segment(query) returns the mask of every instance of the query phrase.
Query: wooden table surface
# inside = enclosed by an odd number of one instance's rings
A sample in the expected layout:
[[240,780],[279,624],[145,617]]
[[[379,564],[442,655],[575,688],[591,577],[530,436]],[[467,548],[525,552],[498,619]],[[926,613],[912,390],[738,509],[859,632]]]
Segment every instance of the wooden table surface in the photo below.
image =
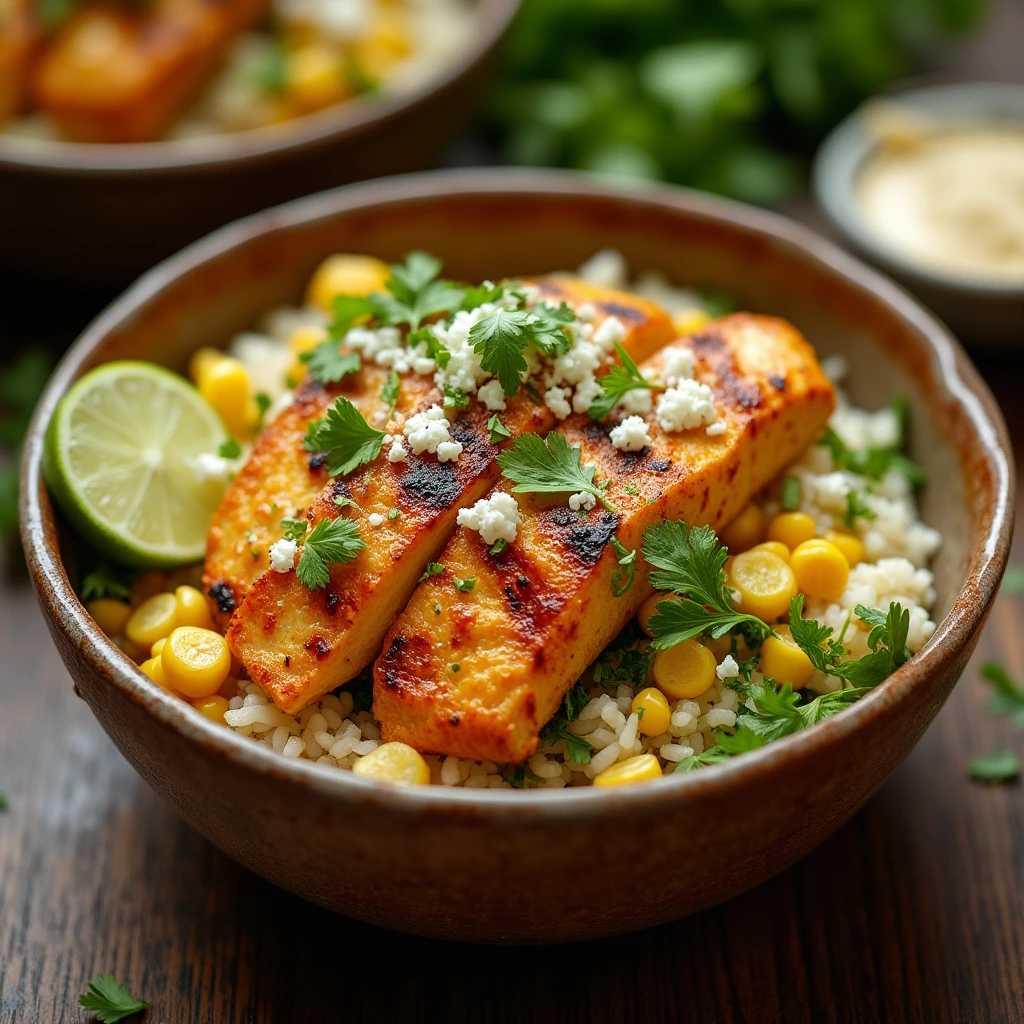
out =
[[[0,584],[0,784],[10,806],[0,817],[0,1023],[32,1024],[92,1019],[76,1003],[93,973],[112,973],[153,1007],[145,1020],[160,1024],[317,1024],[328,1021],[573,1022],[760,1021],[1024,1022],[1024,787],[979,787],[965,778],[968,758],[1007,745],[1024,754],[1024,734],[984,712],[986,694],[976,668],[991,657],[1024,676],[1024,598],[999,597],[975,659],[921,744],[862,812],[804,861],[732,902],[683,921],[622,938],[553,948],[477,947],[414,939],[347,920],[298,900],[236,865],[183,824],[136,776],[78,698],[46,633],[34,596],[8,551]],[[101,300],[9,279],[0,286],[0,333],[7,352],[10,338],[67,344]],[[1024,24],[1024,6],[1013,0],[969,53],[947,60],[961,71],[1001,65],[1019,78],[1019,49],[1007,42]],[[1024,370],[1019,359],[988,356],[978,361],[1004,407],[1018,451],[1024,451]],[[604,872],[619,884],[647,884],[597,856],[583,870]],[[1024,560],[1024,531],[1016,555]]]

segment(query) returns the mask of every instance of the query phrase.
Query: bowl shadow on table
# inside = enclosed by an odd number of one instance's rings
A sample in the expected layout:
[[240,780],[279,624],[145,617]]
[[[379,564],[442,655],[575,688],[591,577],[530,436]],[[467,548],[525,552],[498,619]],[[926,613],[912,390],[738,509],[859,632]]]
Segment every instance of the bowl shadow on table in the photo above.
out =
[[[221,966],[184,967],[191,975],[169,985],[211,1001],[212,1019],[331,1021],[344,1003],[354,1019],[451,1021],[646,1021],[687,1018],[698,1008],[703,1021],[770,1020],[829,1020],[844,1006],[843,1019],[867,1019],[879,1008],[918,1003],[922,985],[952,978],[962,967],[959,942],[945,923],[939,894],[958,884],[953,868],[914,827],[923,817],[943,819],[947,812],[940,789],[930,785],[918,754],[856,818],[802,862],[732,902],[680,921],[627,936],[560,946],[485,946],[414,938],[341,917],[280,890],[234,863],[182,825],[176,843],[181,870],[159,872],[162,888],[149,893],[155,915],[170,906],[192,918],[191,927],[203,934],[199,947],[231,951]],[[631,876],[629,866],[604,863],[596,850],[593,862],[580,868],[605,874],[609,886],[653,884]],[[899,925],[914,920],[918,963],[903,954]],[[176,824],[162,807],[151,819],[161,837]],[[211,980],[224,996],[198,995],[193,988]],[[216,893],[215,905],[194,906],[198,892]],[[889,907],[887,920],[872,916],[870,908]],[[152,849],[164,844],[156,835],[140,841]],[[904,811],[909,798],[919,804],[912,819]],[[232,974],[216,979],[220,968]]]

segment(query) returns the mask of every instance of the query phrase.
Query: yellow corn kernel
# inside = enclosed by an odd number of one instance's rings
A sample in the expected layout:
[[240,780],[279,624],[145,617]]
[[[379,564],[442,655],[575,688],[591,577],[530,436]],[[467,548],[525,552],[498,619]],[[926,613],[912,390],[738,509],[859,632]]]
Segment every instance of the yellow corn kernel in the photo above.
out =
[[412,40],[403,14],[398,9],[378,9],[376,20],[369,33],[355,45],[353,55],[356,64],[364,74],[373,79],[381,79],[400,60],[409,55],[412,49]]
[[166,638],[161,638],[154,642],[149,653],[151,658],[156,658],[160,656],[166,643]]
[[735,554],[748,550],[761,542],[765,535],[765,516],[761,509],[754,504],[750,504],[720,533],[720,540],[728,549],[730,553]]
[[788,611],[791,599],[798,593],[797,578],[788,564],[775,553],[765,550],[751,550],[736,556],[733,560],[728,573],[729,585],[740,593],[740,610],[769,622],[773,622]]
[[846,588],[849,576],[849,564],[844,554],[835,544],[823,539],[814,539],[803,542],[792,553],[791,564],[799,589],[809,596],[831,601],[839,600]]
[[648,687],[638,692],[634,697],[631,708],[633,712],[639,714],[642,708],[644,712],[639,719],[639,732],[648,736],[657,736],[667,731],[670,723],[671,711],[665,696],[657,687]]
[[390,275],[389,266],[382,261],[368,255],[336,254],[324,260],[314,273],[307,290],[306,299],[308,304],[330,314],[334,298],[340,295],[365,297],[373,292],[382,291]]
[[140,663],[140,668],[146,676],[167,692],[173,696],[181,698],[182,696],[170,683],[163,668],[161,659],[157,658],[151,658]]
[[247,437],[252,419],[252,399],[248,372],[239,360],[228,357],[223,357],[202,373],[198,382],[198,389],[222,419],[229,432],[237,438]]
[[338,103],[351,93],[338,53],[331,47],[319,42],[312,42],[287,52],[285,63],[285,84],[288,99],[298,113],[307,113]]
[[161,660],[165,674],[173,687],[190,698],[203,698],[215,695],[230,673],[231,659],[227,643],[223,636],[211,630],[192,626],[183,626],[173,629],[161,654]]
[[845,556],[851,568],[860,563],[864,556],[864,546],[862,541],[854,535],[833,530],[829,530],[825,535],[824,539],[835,545]]
[[714,682],[717,663],[713,654],[707,647],[695,640],[691,639],[675,646],[658,652],[654,660],[653,671],[656,684],[665,695],[673,700],[692,699],[706,692]]
[[138,646],[144,649],[150,649],[157,640],[168,636],[177,624],[177,602],[174,594],[165,592],[157,594],[145,600],[131,615],[125,627],[126,636]]
[[765,541],[750,550],[763,550],[768,551],[778,556],[784,561],[788,563],[791,556],[791,551],[785,544],[779,541]]
[[774,679],[781,685],[787,682],[791,683],[794,690],[800,690],[815,672],[814,666],[806,654],[797,646],[787,625],[779,625],[774,628],[779,637],[771,636],[766,639],[761,649],[759,668],[763,675]]
[[189,362],[189,377],[198,388],[206,374],[217,364],[226,357],[225,353],[221,350],[210,347],[202,347],[193,354]]
[[802,512],[784,512],[774,517],[768,527],[767,538],[771,541],[778,541],[786,545],[791,551],[804,541],[814,538],[817,531],[815,522],[811,516]]
[[709,322],[711,318],[707,312],[697,307],[679,312],[673,316],[672,323],[675,330],[681,336],[699,330]]
[[219,694],[193,701],[191,705],[205,717],[221,725],[225,724],[224,714],[229,708],[229,701]]
[[415,785],[427,785],[430,781],[430,770],[422,756],[412,746],[399,742],[387,742],[357,760],[352,767],[352,774],[394,784]]
[[206,596],[198,589],[189,585],[181,585],[176,588],[175,595],[177,611],[177,626],[194,626],[209,629],[213,629],[213,618]]
[[653,594],[642,604],[637,616],[638,624],[644,633],[653,637],[649,627],[649,620],[655,613],[659,602],[681,600],[676,594],[658,591]]
[[100,598],[89,602],[85,605],[86,610],[105,634],[109,637],[121,636],[132,613],[132,609],[129,604],[123,601],[109,598]]
[[662,773],[661,767],[656,757],[651,754],[642,754],[614,764],[602,771],[593,780],[593,786],[612,786],[633,784],[661,777]]

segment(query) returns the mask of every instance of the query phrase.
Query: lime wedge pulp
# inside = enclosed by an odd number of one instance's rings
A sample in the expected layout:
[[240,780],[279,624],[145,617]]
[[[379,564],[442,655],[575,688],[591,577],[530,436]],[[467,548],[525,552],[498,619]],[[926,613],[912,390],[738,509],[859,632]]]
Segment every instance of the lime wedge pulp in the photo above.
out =
[[202,559],[211,518],[223,495],[224,482],[197,470],[198,457],[217,453],[226,431],[216,412],[187,380],[155,364],[133,361],[108,362],[84,375],[62,399],[48,427],[43,458],[44,477],[54,497],[80,534],[107,556],[128,566],[159,569]]

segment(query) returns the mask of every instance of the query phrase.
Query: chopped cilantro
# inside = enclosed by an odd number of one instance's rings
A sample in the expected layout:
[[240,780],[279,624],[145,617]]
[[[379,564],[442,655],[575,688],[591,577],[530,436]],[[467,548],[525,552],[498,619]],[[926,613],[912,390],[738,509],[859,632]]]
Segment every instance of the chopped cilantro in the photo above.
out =
[[896,446],[888,447],[871,447],[861,450],[851,450],[831,427],[826,427],[818,442],[822,446],[828,448],[837,467],[879,481],[891,470],[901,473],[915,486],[923,486],[927,481],[927,475],[923,469],[904,455],[902,449],[905,442],[904,429],[905,414],[900,411],[905,409],[905,404],[898,399],[893,404],[893,409],[901,420],[901,435]]
[[635,496],[639,495],[639,488],[635,485],[631,484],[623,485],[623,490],[627,493]]
[[431,577],[444,573],[445,567],[443,564],[435,562],[429,562],[425,570],[417,582],[422,582]]
[[305,450],[328,453],[327,468],[331,476],[346,475],[361,465],[374,459],[379,455],[385,433],[370,426],[352,402],[340,396],[327,411],[326,417],[310,422],[303,444]]
[[648,381],[640,372],[635,362],[620,344],[616,343],[615,348],[621,362],[599,380],[603,393],[594,400],[589,409],[589,416],[598,422],[608,417],[616,404],[630,391],[638,389],[652,390],[663,389],[663,385],[658,385]]
[[611,577],[611,587],[613,596],[617,598],[622,596],[630,589],[634,581],[637,549],[628,550],[613,535],[610,539],[610,543],[618,559],[618,565],[613,569]]
[[470,397],[468,393],[461,389],[446,385],[443,390],[443,407],[450,408],[465,409],[469,407],[470,401]]
[[450,670],[454,673],[458,673],[461,667],[459,663],[455,662],[450,664]]
[[508,543],[504,538],[500,538],[490,547],[489,552],[492,557],[498,557],[506,550]]
[[476,578],[472,577],[461,579],[453,575],[453,580],[457,589],[461,592],[468,592],[472,590],[477,582]]
[[361,360],[358,353],[341,353],[336,339],[330,339],[320,343],[315,348],[300,355],[300,360],[307,365],[309,376],[321,383],[335,383],[341,380],[347,375],[358,372],[361,367]]
[[433,607],[433,611],[435,615],[440,615],[442,611],[442,607],[440,601],[435,601]]
[[801,498],[801,484],[798,478],[791,476],[785,476],[782,483],[781,502],[781,506],[784,511],[795,511],[799,509]]
[[299,542],[305,535],[308,528],[308,521],[303,519],[299,519],[288,517],[280,519],[280,525],[284,531],[284,539]]
[[272,400],[266,392],[261,391],[254,394],[254,401],[256,405],[258,417],[257,430],[262,429],[263,424],[266,414],[272,404]]
[[328,565],[350,562],[365,546],[357,525],[350,519],[339,517],[333,520],[321,519],[305,539],[296,572],[300,581],[311,590],[325,588],[331,580]]
[[103,561],[83,577],[80,590],[82,602],[103,598],[111,598],[128,602],[131,598],[131,587],[137,575],[133,571],[116,566],[111,563]]
[[504,440],[512,437],[512,433],[502,424],[497,414],[494,414],[488,421],[487,426],[490,435],[489,439],[491,445],[498,445]]
[[241,454],[241,447],[238,441],[233,438],[228,438],[219,447],[218,453],[221,458],[229,460],[237,459]]
[[853,531],[857,518],[863,518],[869,520],[877,519],[877,514],[866,502],[863,496],[858,491],[849,491],[846,496],[846,508],[841,517],[848,529]]
[[380,396],[381,400],[387,404],[389,409],[389,413],[393,415],[400,392],[401,382],[400,375],[392,369],[381,388]]
[[442,263],[437,257],[420,251],[408,253],[403,263],[391,265],[391,276],[386,284],[387,294],[377,294],[370,296],[369,300],[374,317],[383,325],[407,324],[410,331],[416,332],[424,319],[438,313],[448,313],[460,307],[467,290],[453,282],[439,279]]
[[590,764],[593,747],[585,738],[578,736],[567,728],[568,724],[575,721],[584,707],[588,704],[590,699],[579,679],[565,696],[561,707],[540,732],[541,744],[551,746],[561,740],[565,743],[566,758],[580,764]]
[[392,521],[396,519],[400,516],[401,512],[400,508],[392,508],[388,513],[387,518]]
[[516,483],[512,493],[546,493],[550,494],[588,492],[612,512],[617,511],[604,497],[602,488],[594,483],[595,466],[581,466],[581,453],[578,446],[570,446],[563,435],[556,433],[549,434],[547,442],[535,434],[529,433],[518,436],[512,447],[498,454],[497,461],[504,475]]

